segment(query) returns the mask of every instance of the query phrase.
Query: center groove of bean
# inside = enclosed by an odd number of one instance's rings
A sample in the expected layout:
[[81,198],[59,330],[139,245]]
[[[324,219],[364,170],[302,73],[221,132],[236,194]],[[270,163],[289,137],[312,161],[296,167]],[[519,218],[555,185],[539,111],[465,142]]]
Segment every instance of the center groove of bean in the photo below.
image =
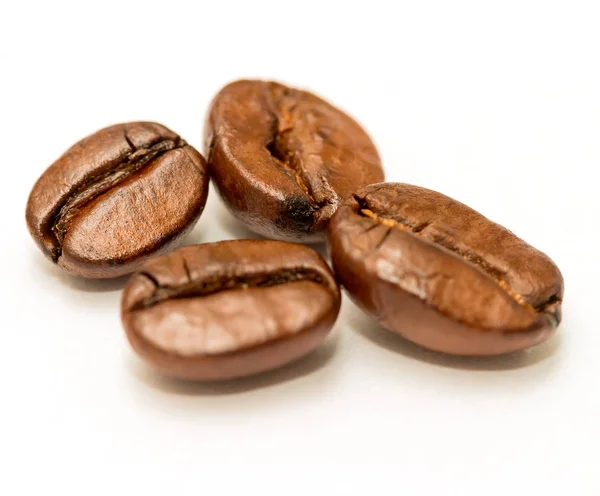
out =
[[293,270],[281,270],[277,272],[257,274],[226,276],[218,276],[198,281],[191,280],[189,268],[184,264],[185,269],[189,282],[178,287],[166,286],[161,285],[155,277],[148,272],[141,272],[140,274],[150,280],[155,287],[154,291],[131,310],[137,310],[150,307],[169,299],[204,297],[224,291],[253,288],[266,288],[293,282],[308,281],[326,286],[326,280],[316,271],[302,268]]
[[[512,290],[508,283],[502,279],[502,272],[491,266],[477,254],[462,250],[440,237],[435,237],[431,240],[436,244],[463,258],[466,262],[477,267],[494,279],[500,288],[512,298],[520,305],[532,312],[537,311],[530,304],[526,302],[522,295]],[[391,228],[383,239],[385,240],[391,230],[395,228],[412,234],[416,236],[421,236],[423,232],[431,223],[427,222],[415,225],[405,224],[393,219],[377,214],[369,209],[365,199],[354,196],[359,205],[358,214],[371,219],[378,224]],[[383,243],[379,242],[378,247]]]
[[[317,155],[313,155],[308,159],[302,156],[301,150],[295,150],[290,143],[295,133],[307,133],[312,144],[318,144],[324,142],[323,134],[315,125],[307,120],[305,115],[298,110],[299,100],[292,90],[287,89],[277,96],[273,90],[267,90],[267,99],[270,105],[270,111],[272,118],[271,130],[265,142],[265,147],[276,164],[291,174],[298,185],[307,196],[315,212],[333,203],[332,199],[324,198],[318,199],[320,195],[313,190],[310,179],[306,176],[311,167],[305,165],[304,160],[320,161],[322,159]],[[320,177],[319,181],[326,182],[325,177]]]
[[56,207],[54,215],[50,218],[48,231],[53,238],[55,246],[51,256],[55,262],[61,255],[63,240],[71,222],[76,215],[85,205],[114,187],[162,155],[172,150],[185,147],[187,143],[180,138],[172,139],[163,139],[147,147],[136,149],[124,131],[125,139],[132,149],[122,162],[107,170],[89,177],[78,187],[72,193],[69,197]]

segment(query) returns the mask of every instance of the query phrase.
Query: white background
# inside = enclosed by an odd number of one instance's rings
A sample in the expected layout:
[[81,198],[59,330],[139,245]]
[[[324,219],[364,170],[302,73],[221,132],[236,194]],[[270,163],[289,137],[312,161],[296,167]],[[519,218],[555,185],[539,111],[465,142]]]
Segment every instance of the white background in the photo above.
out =
[[[600,494],[600,327],[597,322],[600,192],[597,176],[600,159],[600,5],[597,1],[399,2],[251,1],[174,2],[4,2],[0,2],[0,106],[2,242],[0,384],[0,493],[4,495],[212,494],[400,494],[405,495]],[[28,192],[42,171],[74,142],[104,126],[123,121],[155,119],[200,148],[204,113],[211,98],[226,82],[243,77],[271,78],[315,91],[355,116],[375,138],[389,179],[433,188],[467,203],[549,254],[560,266],[566,282],[564,320],[556,337],[530,353],[487,360],[456,359],[425,352],[376,326],[346,299],[332,338],[312,356],[274,373],[223,385],[188,385],[164,380],[147,369],[127,347],[117,309],[124,280],[90,283],[64,274],[42,257],[26,231],[24,213]],[[213,189],[206,210],[186,244],[247,236],[223,208]]]

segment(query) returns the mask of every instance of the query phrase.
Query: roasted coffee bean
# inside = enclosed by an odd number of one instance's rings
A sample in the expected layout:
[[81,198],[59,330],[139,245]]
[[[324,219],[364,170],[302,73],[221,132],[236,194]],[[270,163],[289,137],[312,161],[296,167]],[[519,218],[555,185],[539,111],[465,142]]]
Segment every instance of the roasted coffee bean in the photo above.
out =
[[323,259],[314,251],[305,246],[277,241],[257,240],[235,240],[183,247],[168,255],[151,260],[137,273],[132,276],[125,289],[122,301],[122,320],[129,342],[139,355],[160,371],[173,377],[196,380],[218,380],[249,375],[278,367],[306,354],[318,346],[334,324],[340,308],[340,291],[331,271]]
[[148,122],[136,122],[116,125],[103,129],[75,144],[47,169],[34,186],[29,198],[26,211],[27,225],[32,236],[45,255],[67,271],[80,276],[92,278],[116,277],[133,271],[151,257],[169,251],[194,226],[204,207],[208,191],[208,179],[205,162],[201,155],[177,135],[162,125]]
[[352,118],[311,93],[294,89],[272,82],[244,80],[232,83],[221,90],[214,99],[210,107],[205,128],[205,150],[212,177],[222,197],[232,213],[254,231],[270,238],[302,242],[324,241],[324,229],[340,203],[355,191],[369,184],[382,181],[384,177],[377,151],[367,134]]
[[341,206],[331,222],[328,232],[331,256],[336,274],[355,302],[387,328],[426,348],[459,355],[495,355],[527,348],[548,338],[560,322],[563,285],[561,273],[552,260],[507,230],[465,205],[434,191],[405,184],[382,183],[369,186],[356,193]]

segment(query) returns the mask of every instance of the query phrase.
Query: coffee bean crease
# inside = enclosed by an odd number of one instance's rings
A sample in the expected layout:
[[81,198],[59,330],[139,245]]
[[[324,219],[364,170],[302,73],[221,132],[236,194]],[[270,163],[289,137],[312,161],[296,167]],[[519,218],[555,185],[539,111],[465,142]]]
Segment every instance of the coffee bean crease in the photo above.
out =
[[[271,131],[265,142],[265,147],[270,154],[274,163],[289,173],[309,199],[313,217],[318,220],[332,209],[336,208],[340,200],[339,196],[330,184],[324,172],[327,168],[323,160],[323,144],[334,145],[330,137],[321,127],[321,117],[316,110],[304,108],[302,93],[293,89],[271,85],[266,87],[266,99],[269,105],[272,120]],[[320,212],[323,208],[327,212]]]
[[172,150],[184,148],[188,143],[178,137],[174,139],[163,138],[142,148],[137,148],[129,138],[124,128],[124,137],[131,150],[122,161],[113,167],[98,174],[91,175],[83,183],[73,190],[70,196],[57,206],[54,214],[50,218],[48,231],[52,233],[55,241],[55,247],[51,254],[54,261],[60,258],[64,237],[73,219],[83,207],[96,198],[105,193],[143,169],[159,157]]
[[[440,236],[433,236],[431,241],[445,249],[461,257],[468,263],[477,267],[495,280],[501,288],[518,303],[526,309],[532,312],[541,312],[562,302],[556,295],[551,296],[549,300],[540,305],[535,308],[524,300],[523,296],[513,290],[510,286],[503,278],[504,272],[493,266],[476,253],[459,248],[448,239]],[[429,227],[433,224],[429,221],[418,223],[414,223],[407,219],[395,219],[376,213],[369,209],[367,198],[354,195],[355,200],[359,203],[359,214],[374,221],[376,223],[365,231],[365,233],[379,226],[384,226],[389,228],[375,247],[375,250],[379,249],[385,242],[393,230],[396,229],[419,236]]]
[[184,260],[183,267],[189,282],[176,286],[169,286],[163,285],[150,273],[142,270],[140,274],[148,279],[155,287],[153,292],[133,307],[132,311],[150,307],[158,304],[166,300],[173,299],[203,297],[221,292],[239,289],[262,288],[303,281],[313,282],[320,285],[327,286],[325,279],[315,270],[301,268],[294,270],[289,269],[258,274],[236,275],[222,275],[200,280],[194,280],[187,265]]
[[374,144],[361,126],[351,117],[314,94],[270,81],[242,80],[230,83],[215,96],[208,111],[204,135],[205,151],[213,180],[226,205],[236,217],[257,233],[273,239],[301,242],[323,241],[327,224],[342,201],[357,190],[369,184],[381,182],[384,178],[381,162]]

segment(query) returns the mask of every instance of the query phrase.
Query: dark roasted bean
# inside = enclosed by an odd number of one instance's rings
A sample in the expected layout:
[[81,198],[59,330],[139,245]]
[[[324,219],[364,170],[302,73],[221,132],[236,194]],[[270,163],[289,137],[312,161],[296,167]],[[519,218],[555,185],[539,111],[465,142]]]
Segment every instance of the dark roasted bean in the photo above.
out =
[[205,162],[201,155],[173,132],[158,123],[135,122],[112,126],[101,130],[75,144],[47,169],[34,186],[28,201],[26,215],[29,231],[46,256],[63,268],[77,275],[93,278],[113,277],[132,272],[152,256],[167,252],[192,228],[204,208],[208,191],[208,181]]
[[255,81],[238,81],[223,88],[213,101],[208,114],[205,132],[205,149],[212,177],[222,197],[232,213],[256,232],[271,238],[303,242],[322,241],[327,223],[341,202],[356,190],[371,183],[382,181],[384,176],[375,147],[363,129],[349,116],[310,93],[290,88],[273,82]]
[[460,355],[492,355],[524,349],[548,338],[560,322],[563,285],[561,273],[551,259],[502,227],[465,205],[434,191],[405,184],[382,183],[369,186],[356,193],[341,206],[329,226],[328,238],[332,260],[336,274],[353,299],[384,326],[427,348]]
[[184,247],[168,255],[151,260],[137,273],[132,276],[125,289],[122,302],[122,321],[131,346],[153,366],[165,374],[180,378],[199,380],[217,380],[248,375],[278,367],[304,355],[318,346],[334,324],[340,307],[339,288],[327,264],[316,252],[304,246],[276,241],[236,240]]

